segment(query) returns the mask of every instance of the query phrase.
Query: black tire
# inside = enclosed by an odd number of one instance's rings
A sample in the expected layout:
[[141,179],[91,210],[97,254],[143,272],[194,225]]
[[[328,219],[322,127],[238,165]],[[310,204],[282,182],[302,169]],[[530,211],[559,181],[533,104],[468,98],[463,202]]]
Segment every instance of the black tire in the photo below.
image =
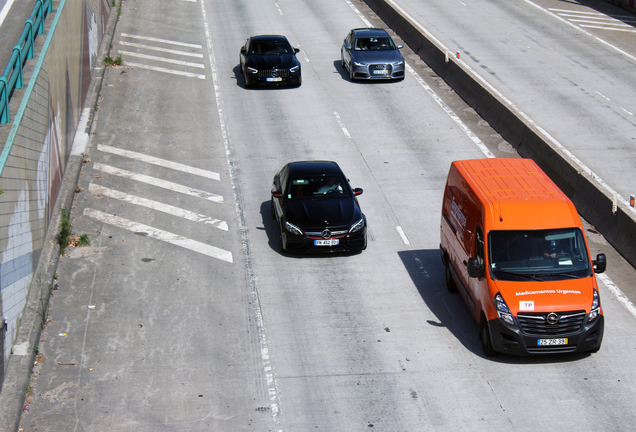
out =
[[294,87],[300,87],[302,84],[302,76],[299,76],[294,85],[296,86]]
[[446,284],[447,290],[451,293],[457,293],[458,291],[457,287],[452,277],[450,266],[450,263],[447,263],[445,270],[445,274]]
[[275,207],[274,205],[273,198],[270,202],[270,212],[272,219],[276,219]]
[[278,235],[278,245],[279,251],[281,254],[285,254],[286,251],[284,247],[284,243],[282,235],[282,228],[279,224]]
[[351,82],[355,82],[355,78],[352,65],[350,63],[349,68],[349,72],[350,80]]
[[497,355],[497,353],[494,349],[492,342],[491,335],[487,324],[483,318],[480,327],[480,336],[482,348],[483,352],[486,357],[493,357]]
[[346,70],[347,70],[346,64],[344,60],[344,56],[341,50],[341,67]]

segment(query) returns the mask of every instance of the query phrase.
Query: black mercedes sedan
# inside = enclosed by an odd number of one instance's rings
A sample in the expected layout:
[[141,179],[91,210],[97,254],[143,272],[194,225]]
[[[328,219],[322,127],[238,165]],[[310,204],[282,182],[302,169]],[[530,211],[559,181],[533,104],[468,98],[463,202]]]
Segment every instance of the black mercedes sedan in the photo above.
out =
[[261,35],[248,38],[244,46],[240,47],[240,71],[243,75],[245,88],[258,84],[280,84],[284,83],[298,86],[302,84],[301,65],[296,56],[300,49],[292,47],[285,36],[279,35]]
[[404,45],[396,45],[388,33],[384,29],[366,28],[352,29],[344,40],[341,50],[342,67],[348,70],[351,82],[357,79],[369,80],[388,79],[403,79],[405,71],[404,59],[399,51]]
[[360,188],[351,189],[349,182],[336,162],[326,161],[300,161],[286,164],[274,177],[271,189],[271,215],[278,223],[279,247],[281,252],[345,252],[365,250],[367,245],[367,225],[366,218],[360,208],[357,198],[364,191]]

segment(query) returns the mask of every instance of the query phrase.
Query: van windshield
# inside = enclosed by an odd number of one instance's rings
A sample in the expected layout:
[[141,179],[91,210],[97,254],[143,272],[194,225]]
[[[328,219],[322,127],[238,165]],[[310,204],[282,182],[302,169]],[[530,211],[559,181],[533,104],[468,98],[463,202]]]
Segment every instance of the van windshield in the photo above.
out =
[[592,271],[583,234],[579,228],[570,228],[566,229],[540,230],[491,231],[488,234],[488,259],[491,277],[496,280],[520,281],[555,280],[588,277],[592,275]]

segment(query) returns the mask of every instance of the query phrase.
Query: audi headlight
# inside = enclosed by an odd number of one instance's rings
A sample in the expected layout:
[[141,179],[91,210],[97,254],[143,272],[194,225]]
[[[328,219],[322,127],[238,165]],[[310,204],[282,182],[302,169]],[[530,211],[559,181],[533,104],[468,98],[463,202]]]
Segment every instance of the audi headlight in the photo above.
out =
[[259,72],[258,71],[257,69],[251,67],[247,67],[248,72],[253,73],[251,74],[255,74]]
[[368,66],[364,63],[362,63],[355,61],[354,61],[354,65],[359,67],[363,67]]
[[361,230],[364,226],[364,219],[365,218],[361,219],[351,226],[349,233],[351,234]]
[[394,66],[400,66],[404,64],[403,60],[400,61],[396,62],[395,61]]
[[298,227],[288,222],[286,222],[286,230],[291,233],[297,235],[302,236],[304,235],[301,229]]
[[593,301],[591,309],[591,311],[588,318],[588,322],[592,322],[597,319],[600,314],[600,298],[597,290],[595,289],[594,288],[593,295]]
[[501,319],[506,323],[510,325],[515,325],[515,322],[513,316],[508,307],[505,301],[499,292],[494,297],[494,302],[499,318]]
[[300,67],[300,66],[297,65],[289,69],[290,72],[294,73],[298,71]]

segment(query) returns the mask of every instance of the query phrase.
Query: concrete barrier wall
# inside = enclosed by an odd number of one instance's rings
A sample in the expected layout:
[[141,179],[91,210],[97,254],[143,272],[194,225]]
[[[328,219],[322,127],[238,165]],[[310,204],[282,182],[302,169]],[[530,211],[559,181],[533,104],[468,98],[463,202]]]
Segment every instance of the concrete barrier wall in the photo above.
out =
[[36,273],[45,240],[56,206],[67,206],[71,203],[56,203],[71,153],[71,149],[91,80],[91,72],[98,60],[98,52],[112,5],[110,0],[61,0],[53,4],[54,10],[46,20],[46,34],[38,36],[36,58],[29,62],[25,74],[25,88],[14,93],[11,104],[11,122],[0,129],[0,136],[4,145],[0,165],[0,266],[0,307],[6,326],[3,331],[0,361],[0,386],[2,384],[11,351],[22,348],[14,346],[30,290],[47,288],[52,283]]
[[571,154],[542,129],[528,118],[479,76],[450,53],[425,30],[413,22],[391,3],[384,0],[364,0],[378,15],[388,25],[442,78],[498,132],[515,147],[521,156],[533,159],[572,200],[580,214],[600,231],[611,244],[631,265],[636,267],[636,212],[623,200],[618,202],[616,213],[613,213],[613,196],[609,188],[597,178]]

